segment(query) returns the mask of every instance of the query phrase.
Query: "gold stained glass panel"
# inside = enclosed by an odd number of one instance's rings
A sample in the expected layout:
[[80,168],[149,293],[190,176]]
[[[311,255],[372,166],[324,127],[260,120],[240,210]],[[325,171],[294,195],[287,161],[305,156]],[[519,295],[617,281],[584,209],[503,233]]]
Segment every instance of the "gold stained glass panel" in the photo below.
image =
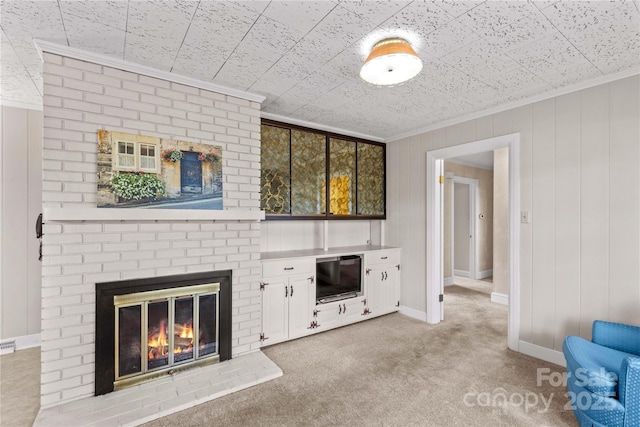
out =
[[385,194],[384,190],[385,177],[384,148],[378,145],[358,143],[358,151],[357,193],[358,191],[357,212],[360,215],[384,215],[384,198]]
[[353,141],[349,141],[331,138],[330,143],[330,186],[329,190],[330,196],[330,212],[334,215],[344,215],[355,214],[356,188],[356,143]]
[[274,126],[262,125],[261,128],[261,208],[268,214],[291,214],[290,184],[291,182],[290,165],[290,130]]
[[326,137],[320,134],[292,129],[291,134],[291,210],[293,215],[312,215],[326,213],[326,198],[321,192],[321,184],[326,178]]

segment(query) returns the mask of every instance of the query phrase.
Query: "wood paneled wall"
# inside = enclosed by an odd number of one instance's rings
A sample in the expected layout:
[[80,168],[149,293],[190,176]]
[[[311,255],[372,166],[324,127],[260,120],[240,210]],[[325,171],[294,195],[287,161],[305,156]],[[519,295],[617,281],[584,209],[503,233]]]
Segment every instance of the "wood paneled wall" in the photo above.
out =
[[592,320],[603,319],[640,325],[640,76],[634,76],[411,137],[388,145],[388,194],[390,194],[386,242],[403,248],[402,292],[401,304],[417,310],[425,311],[425,213],[426,195],[425,160],[427,151],[516,132],[521,134],[521,210],[530,212],[531,224],[521,224],[521,319],[520,340],[559,351],[566,335],[579,335],[590,339]]
[[0,317],[1,321],[0,336],[1,340],[36,334],[40,333],[41,301],[41,267],[38,258],[38,241],[35,234],[35,223],[38,215],[42,210],[42,112],[2,106],[1,111],[2,118],[1,141],[1,250]]

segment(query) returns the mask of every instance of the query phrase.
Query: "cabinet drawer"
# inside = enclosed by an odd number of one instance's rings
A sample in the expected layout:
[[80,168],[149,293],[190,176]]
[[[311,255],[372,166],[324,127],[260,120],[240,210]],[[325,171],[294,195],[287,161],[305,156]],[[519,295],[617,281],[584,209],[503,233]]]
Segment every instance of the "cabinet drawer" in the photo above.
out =
[[396,265],[400,263],[400,249],[386,249],[383,250],[368,252],[365,254],[366,264],[368,266],[387,264]]
[[262,277],[270,277],[287,275],[306,274],[315,274],[315,258],[301,258],[299,259],[278,260],[270,261],[262,261]]

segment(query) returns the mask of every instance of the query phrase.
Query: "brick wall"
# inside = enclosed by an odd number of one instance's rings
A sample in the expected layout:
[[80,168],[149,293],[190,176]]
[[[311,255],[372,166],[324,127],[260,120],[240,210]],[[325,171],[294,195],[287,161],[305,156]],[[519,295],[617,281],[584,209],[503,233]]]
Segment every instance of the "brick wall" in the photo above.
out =
[[[42,352],[41,405],[45,407],[94,394],[95,283],[143,277],[152,277],[200,271],[232,269],[233,273],[232,352],[234,356],[259,348],[260,316],[260,222],[191,220],[186,221],[159,221],[142,219],[134,221],[49,221],[45,218],[42,272]],[[260,159],[260,133],[259,103],[57,55],[44,53],[44,104],[43,201],[45,207],[83,208],[96,206],[97,130],[101,129],[218,145],[223,149],[223,201],[225,209],[259,209]]]

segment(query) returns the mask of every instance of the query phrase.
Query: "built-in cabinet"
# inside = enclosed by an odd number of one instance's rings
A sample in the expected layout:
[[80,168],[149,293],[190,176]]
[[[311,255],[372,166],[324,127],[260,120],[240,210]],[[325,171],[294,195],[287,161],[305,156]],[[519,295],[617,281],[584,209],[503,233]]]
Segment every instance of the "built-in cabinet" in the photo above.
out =
[[[264,346],[343,326],[398,311],[400,291],[400,272],[401,250],[397,248],[362,246],[363,247],[335,248],[329,251],[315,250],[263,254],[261,291],[262,295],[262,331],[261,338]],[[328,255],[362,255],[362,290],[355,297],[322,304],[316,302],[315,274],[316,260]]]
[[262,333],[261,338],[263,343],[272,344],[290,339],[298,338],[311,333],[311,324],[312,310],[315,303],[315,259],[297,259],[295,260],[277,261],[263,264],[263,279],[261,283],[262,311]]

